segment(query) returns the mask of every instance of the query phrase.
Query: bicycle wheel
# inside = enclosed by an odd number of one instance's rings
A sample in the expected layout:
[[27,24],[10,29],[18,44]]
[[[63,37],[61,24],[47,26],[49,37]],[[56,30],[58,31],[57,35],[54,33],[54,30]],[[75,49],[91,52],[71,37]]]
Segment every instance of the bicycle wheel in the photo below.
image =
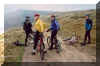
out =
[[31,34],[28,36],[27,45],[30,46],[33,44],[34,44],[33,37]]
[[40,56],[41,60],[44,60],[44,51],[45,47],[44,44],[45,43],[41,44],[40,51]]
[[30,33],[27,40],[27,45],[30,46],[31,44],[30,40],[31,41]]
[[51,36],[47,37],[47,43],[50,48],[51,41],[51,37],[49,37]]
[[57,53],[58,53],[62,50],[61,43],[58,39],[57,41]]

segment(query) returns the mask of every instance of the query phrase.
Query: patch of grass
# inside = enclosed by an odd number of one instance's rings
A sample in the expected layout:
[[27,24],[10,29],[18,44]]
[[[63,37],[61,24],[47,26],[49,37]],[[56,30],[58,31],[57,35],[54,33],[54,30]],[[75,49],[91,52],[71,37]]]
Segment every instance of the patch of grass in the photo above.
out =
[[59,31],[59,35],[61,35],[62,39],[66,38],[67,37],[71,37],[73,32],[76,32],[77,36],[80,36],[79,42],[83,42],[85,33],[85,25],[84,27],[85,22],[85,18],[83,16],[86,14],[90,14],[90,17],[93,21],[93,27],[91,33],[91,41],[92,43],[84,48],[84,49],[81,48],[80,43],[76,44],[76,46],[72,45],[75,47],[79,50],[82,51],[82,50],[87,53],[93,56],[96,56],[96,11],[95,10],[92,10],[88,11],[84,11],[69,13],[72,14],[68,16],[70,17],[63,17],[69,14],[67,13],[65,13],[64,16],[61,17],[57,20],[59,21],[61,26],[61,30]]
[[24,44],[25,36],[25,35],[22,29],[16,29],[18,28],[10,30],[4,34],[4,36],[5,40],[4,38],[5,44],[5,48],[4,52],[5,54],[5,62],[21,62],[23,54],[24,54],[24,47],[22,46],[15,46],[13,43],[18,40],[21,41],[19,42]]

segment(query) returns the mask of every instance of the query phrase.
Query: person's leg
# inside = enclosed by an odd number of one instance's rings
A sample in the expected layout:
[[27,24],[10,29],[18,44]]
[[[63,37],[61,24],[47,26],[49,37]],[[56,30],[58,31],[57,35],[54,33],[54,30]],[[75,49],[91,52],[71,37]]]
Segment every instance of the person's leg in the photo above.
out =
[[92,42],[91,41],[90,31],[88,31],[88,44]]
[[34,45],[33,49],[36,49],[39,37],[39,33],[37,31],[34,37]]
[[57,42],[58,44],[57,37],[57,31],[55,31],[54,34],[55,46],[56,49],[57,47]]
[[88,34],[88,31],[86,31],[85,36],[84,43],[86,43]]
[[82,45],[86,45],[87,38],[88,32],[88,31],[85,32],[84,42],[80,44]]
[[27,46],[27,42],[28,36],[30,34],[26,33],[25,44],[25,46]]
[[53,49],[53,46],[54,42],[53,44],[54,36],[54,31],[52,31],[51,34],[51,47],[50,45],[49,49]]
[[36,50],[39,37],[39,33],[37,31],[36,34],[34,36],[34,41],[33,52],[35,55]]
[[55,35],[54,33],[55,37],[55,40],[57,44],[57,32],[59,31],[55,31]]

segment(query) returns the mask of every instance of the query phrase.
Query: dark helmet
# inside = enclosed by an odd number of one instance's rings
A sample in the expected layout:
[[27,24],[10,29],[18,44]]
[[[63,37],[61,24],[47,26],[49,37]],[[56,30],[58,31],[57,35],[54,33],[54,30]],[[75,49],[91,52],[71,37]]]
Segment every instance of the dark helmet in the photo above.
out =
[[28,16],[26,16],[26,18],[31,18]]
[[89,17],[89,14],[86,14],[84,15]]
[[51,17],[57,17],[55,15],[51,15]]

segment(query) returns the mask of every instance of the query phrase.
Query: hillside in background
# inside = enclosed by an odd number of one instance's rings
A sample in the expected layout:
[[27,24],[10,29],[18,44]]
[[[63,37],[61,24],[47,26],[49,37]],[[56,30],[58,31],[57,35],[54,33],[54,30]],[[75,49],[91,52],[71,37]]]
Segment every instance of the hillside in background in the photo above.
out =
[[[74,47],[75,47],[79,50],[81,51],[82,50],[92,56],[96,56],[96,10],[89,10],[85,11],[80,11],[64,12],[55,13],[57,17],[57,19],[61,26],[61,30],[59,31],[59,35],[57,35],[63,39],[65,39],[67,37],[71,37],[74,31],[75,33],[76,31],[77,36],[80,36],[79,42],[82,42],[84,38],[85,31],[84,28],[85,30],[84,26],[85,20],[84,15],[86,14],[90,14],[90,17],[93,21],[93,28],[91,33],[92,39],[92,44],[88,46],[87,45],[84,49],[80,48],[80,44],[75,44]],[[6,57],[6,61],[21,61],[22,55],[23,57],[24,47],[15,47],[17,46],[13,45],[13,41],[14,43],[17,39],[18,40],[22,43],[24,43],[25,35],[22,29],[21,28],[18,28],[10,30],[5,33],[5,48],[6,46],[5,54],[6,56],[10,56],[11,57]],[[50,18],[44,15],[44,16],[40,18],[44,20],[43,21],[49,24],[50,26]],[[14,55],[14,58],[9,58],[12,57],[13,57]],[[17,50],[19,51],[16,51]]]
[[[89,10],[87,11],[78,11],[74,12],[64,13],[60,15],[58,15],[57,20],[60,22],[61,26],[61,32],[63,36],[63,33],[65,37],[72,34],[74,32],[75,32],[82,37],[85,35],[84,34],[85,30],[84,26],[85,20],[85,16],[84,18],[85,14],[89,14],[90,15],[90,19],[94,20],[93,21],[93,30],[92,31],[94,32],[92,32],[95,38],[96,36],[96,10]],[[95,42],[95,39],[94,40]],[[82,36],[82,35],[83,35],[83,36]]]

